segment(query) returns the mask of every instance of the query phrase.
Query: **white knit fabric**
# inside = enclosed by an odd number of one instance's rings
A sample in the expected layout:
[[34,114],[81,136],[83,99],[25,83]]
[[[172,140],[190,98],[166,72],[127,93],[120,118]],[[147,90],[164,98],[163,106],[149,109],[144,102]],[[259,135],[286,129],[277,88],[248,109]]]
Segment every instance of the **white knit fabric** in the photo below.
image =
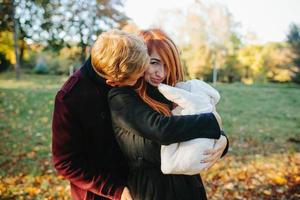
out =
[[[189,81],[177,83],[175,88],[161,83],[158,87],[159,91],[168,99],[178,105],[174,110],[172,110],[173,115],[190,115],[211,112],[215,110],[215,106],[221,98],[218,91],[205,82],[198,80],[189,80]],[[180,174],[191,175],[198,174],[202,170],[206,168],[210,163],[201,163],[200,161],[206,157],[203,153],[206,150],[213,149],[217,140],[202,138],[195,139],[184,142],[161,146],[161,171],[165,174]]]

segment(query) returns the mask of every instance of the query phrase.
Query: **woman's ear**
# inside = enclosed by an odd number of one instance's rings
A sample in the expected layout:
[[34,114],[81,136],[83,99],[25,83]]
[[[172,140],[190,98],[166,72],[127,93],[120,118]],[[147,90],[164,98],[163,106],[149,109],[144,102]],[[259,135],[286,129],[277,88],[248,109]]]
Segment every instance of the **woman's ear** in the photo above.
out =
[[108,79],[106,80],[106,84],[111,86],[114,87],[118,85],[118,82]]

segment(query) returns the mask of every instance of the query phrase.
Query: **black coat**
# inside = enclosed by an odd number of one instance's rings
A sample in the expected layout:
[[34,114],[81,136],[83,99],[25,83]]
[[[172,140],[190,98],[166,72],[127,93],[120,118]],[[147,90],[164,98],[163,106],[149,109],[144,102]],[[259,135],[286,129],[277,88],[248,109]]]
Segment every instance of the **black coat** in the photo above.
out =
[[[134,200],[195,200],[206,199],[206,196],[202,181],[199,175],[190,176],[182,175],[163,175],[160,169],[160,144],[167,145],[171,143],[180,142],[201,137],[218,139],[220,136],[220,130],[217,121],[212,113],[198,115],[184,116],[175,116],[167,117],[159,114],[152,109],[140,99],[132,88],[127,87],[121,88],[113,88],[108,94],[114,130],[120,147],[127,159],[130,167],[130,171],[127,184]],[[170,103],[162,97],[156,88],[150,86],[150,91],[148,90],[148,94],[157,100]]]

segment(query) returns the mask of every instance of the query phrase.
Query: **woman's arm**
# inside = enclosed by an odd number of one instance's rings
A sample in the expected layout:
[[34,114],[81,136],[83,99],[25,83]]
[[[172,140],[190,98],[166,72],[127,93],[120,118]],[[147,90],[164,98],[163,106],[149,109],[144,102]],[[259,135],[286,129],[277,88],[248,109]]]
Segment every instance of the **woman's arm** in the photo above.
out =
[[229,142],[228,138],[223,130],[222,132],[221,130],[221,135],[223,135],[226,139],[226,144],[225,148],[222,153],[221,157],[225,156],[227,154],[229,147]]
[[142,100],[131,87],[120,87],[118,88],[113,88],[108,95],[108,99],[110,106],[112,118],[115,123],[133,133],[157,142],[164,145],[185,141],[196,138],[206,138],[217,139],[221,136],[221,131],[217,121],[213,113],[206,113],[198,115],[176,116],[167,117],[155,111]]
[[[229,148],[229,142],[228,138],[223,130],[222,126],[223,128],[222,120],[220,116],[216,110],[215,106],[213,112],[218,122],[221,129],[221,135],[224,136],[223,141],[220,141],[218,142],[220,147],[221,147],[221,153],[222,153],[220,157],[222,157],[226,155]],[[226,141],[224,140],[225,138],[226,140]]]
[[218,140],[216,145],[214,149],[210,149],[205,151],[204,154],[208,157],[203,160],[200,161],[203,163],[209,163],[209,164],[206,169],[208,169],[214,165],[217,161],[227,153],[229,145],[228,139],[226,135],[225,135],[223,131],[222,131],[220,139]]

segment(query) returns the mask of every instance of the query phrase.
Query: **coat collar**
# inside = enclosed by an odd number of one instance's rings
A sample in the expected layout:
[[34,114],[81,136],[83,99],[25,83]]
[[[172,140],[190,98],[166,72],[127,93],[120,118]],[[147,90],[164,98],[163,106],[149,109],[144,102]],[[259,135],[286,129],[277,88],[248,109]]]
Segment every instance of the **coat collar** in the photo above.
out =
[[168,100],[168,99],[164,97],[162,93],[159,92],[158,87],[153,86],[150,84],[146,82],[146,93],[152,98],[162,103],[164,103],[168,105],[172,105],[172,102]]
[[82,67],[80,69],[83,75],[85,76],[94,83],[99,90],[105,92],[106,95],[108,92],[112,87],[106,84],[106,79],[98,75],[95,71],[92,65],[91,60],[91,56],[89,56],[89,57]]

